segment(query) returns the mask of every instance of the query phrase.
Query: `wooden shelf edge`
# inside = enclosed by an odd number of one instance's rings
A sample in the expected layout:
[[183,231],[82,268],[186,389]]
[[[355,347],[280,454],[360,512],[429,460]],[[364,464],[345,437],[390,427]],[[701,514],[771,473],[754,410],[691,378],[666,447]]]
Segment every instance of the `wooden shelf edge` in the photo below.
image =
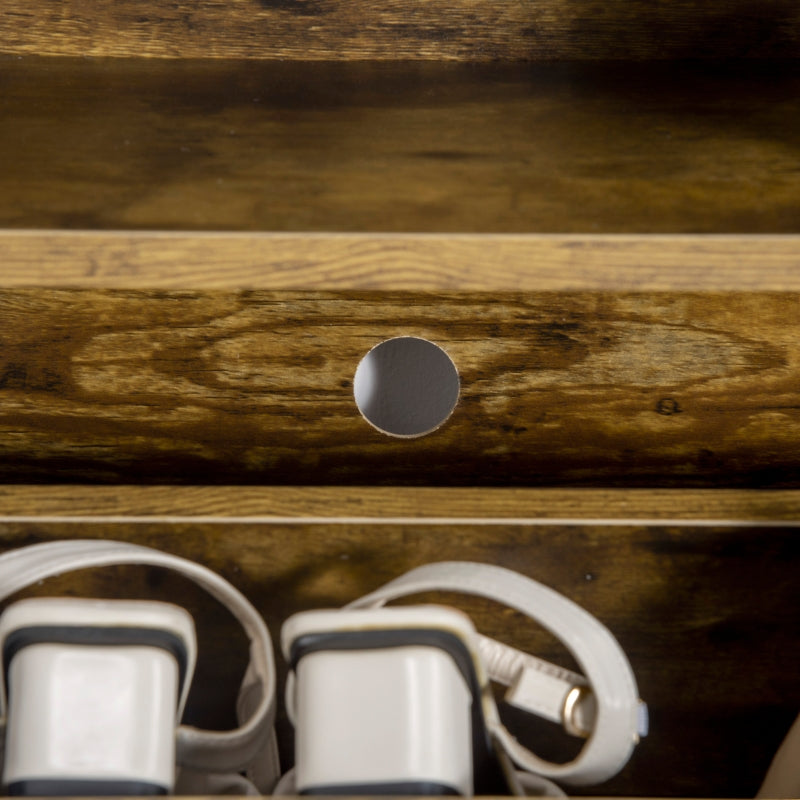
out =
[[507,292],[554,291],[725,291],[800,292],[800,235],[682,235],[428,234],[309,234],[110,231],[0,230],[0,288],[44,288],[204,290]]
[[187,522],[314,524],[514,524],[670,525],[800,525],[800,490],[579,489],[314,487],[161,486],[0,485],[0,524],[12,522]]

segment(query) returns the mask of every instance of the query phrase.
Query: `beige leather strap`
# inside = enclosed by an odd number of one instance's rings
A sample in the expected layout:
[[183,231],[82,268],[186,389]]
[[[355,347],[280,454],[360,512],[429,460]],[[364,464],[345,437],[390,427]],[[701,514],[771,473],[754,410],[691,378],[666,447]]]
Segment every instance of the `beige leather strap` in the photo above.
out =
[[771,764],[764,781],[757,794],[757,798],[800,798],[800,717],[798,717],[784,739]]
[[[139,545],[104,540],[72,540],[38,544],[11,551],[0,556],[0,601],[44,579],[75,570],[116,565],[145,565],[165,568],[180,573],[200,586],[227,608],[243,627],[250,642],[250,663],[240,691],[240,708],[246,706],[246,715],[237,729],[223,732],[203,730],[183,725],[177,730],[177,760],[179,765],[202,773],[240,772],[258,764],[258,788],[264,791],[271,789],[279,775],[274,733],[276,682],[272,643],[264,621],[249,601],[225,579],[205,567],[188,560]],[[4,736],[5,720],[5,689],[0,681],[0,736]]]
[[[610,632],[597,620],[576,604],[549,588],[515,572],[496,566],[464,562],[442,562],[417,568],[347,606],[353,608],[378,607],[391,600],[429,591],[452,591],[481,596],[504,604],[530,617],[562,641],[584,671],[585,678],[484,637],[478,643],[491,677],[508,684],[524,685],[518,694],[529,696],[523,702],[530,710],[552,718],[557,709],[560,717],[567,701],[563,691],[574,698],[571,720],[575,727],[587,725],[588,740],[580,753],[572,762],[557,764],[546,761],[522,746],[500,722],[498,717],[487,721],[496,740],[516,765],[527,772],[572,785],[598,784],[615,775],[627,762],[644,729],[641,723],[642,706],[633,674],[627,658]],[[589,689],[593,698],[593,708],[577,696]],[[577,708],[583,701],[584,709],[578,714]]]

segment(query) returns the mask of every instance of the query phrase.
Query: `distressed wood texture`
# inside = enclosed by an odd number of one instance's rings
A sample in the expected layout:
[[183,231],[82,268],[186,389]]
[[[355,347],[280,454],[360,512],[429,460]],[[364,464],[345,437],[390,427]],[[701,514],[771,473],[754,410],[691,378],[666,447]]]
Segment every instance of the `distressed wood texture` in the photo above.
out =
[[355,291],[480,292],[604,291],[608,292],[703,291],[800,292],[800,236],[748,235],[480,235],[300,234],[55,231],[0,230],[0,288],[64,288],[186,290],[303,290],[309,288],[347,293]]
[[[797,293],[594,293],[458,294],[274,292],[175,292],[7,289],[0,294],[0,477],[7,482],[70,480],[147,483],[188,483],[488,485],[799,486],[800,482],[800,310]],[[414,440],[397,440],[375,431],[360,415],[353,400],[352,377],[361,358],[377,342],[400,335],[420,336],[439,344],[450,354],[461,376],[461,398],[450,420],[433,434]]]
[[332,64],[147,60],[5,59],[0,70],[0,111],[8,124],[0,125],[0,228],[472,233],[800,233],[800,60],[739,65],[651,64],[448,65],[444,64]]
[[386,0],[366,4],[355,0],[239,0],[190,2],[63,0],[55,4],[41,0],[5,0],[0,17],[0,52],[57,55],[188,57],[234,57],[280,59],[455,59],[468,61],[546,59],[730,58],[798,55],[798,5],[788,0],[755,3],[750,0],[685,0],[655,4],[644,0],[608,3],[591,0],[522,0],[513,3],[502,0]]
[[[779,528],[647,522],[610,525],[580,518],[567,525],[480,519],[447,525],[435,520],[358,522],[339,518],[336,507],[330,517],[318,521],[210,523],[191,517],[171,523],[154,519],[138,522],[22,520],[0,516],[0,548],[7,549],[39,541],[71,537],[112,538],[153,546],[199,561],[224,575],[242,590],[263,613],[277,642],[281,623],[295,610],[340,606],[410,568],[431,561],[453,559],[483,561],[515,569],[548,584],[584,606],[612,630],[630,657],[641,693],[651,707],[651,732],[620,777],[591,791],[626,796],[753,797],[772,754],[800,707],[798,671],[786,667],[799,659],[797,574],[800,567],[800,538],[797,527]],[[192,612],[199,625],[201,658],[188,712],[191,723],[224,727],[231,724],[236,688],[244,666],[246,646],[229,617],[185,582],[154,569],[122,568],[82,573],[46,582],[34,591],[41,593],[178,600]],[[480,629],[544,658],[570,665],[563,651],[547,635],[515,614],[480,601],[462,601]],[[519,725],[518,735],[545,755],[565,756],[569,745],[553,728]],[[679,492],[656,502],[662,512],[678,516],[697,507]],[[612,508],[641,507],[638,492],[607,495]],[[279,723],[285,765],[292,757],[290,726],[282,715]],[[118,487],[120,509],[136,507],[142,494]],[[363,490],[338,490],[344,506],[359,505]],[[89,502],[95,489],[74,488],[76,509]],[[294,489],[282,500],[307,509],[302,490]],[[237,508],[236,489],[225,490],[232,512]],[[717,496],[709,506],[731,508],[730,501]],[[178,492],[178,503],[167,510],[187,512]],[[565,502],[551,497],[555,509],[566,510]],[[542,500],[523,495],[523,507]],[[386,499],[389,508],[403,502],[402,498]],[[473,490],[473,507],[485,493]],[[426,598],[454,602],[454,595]]]

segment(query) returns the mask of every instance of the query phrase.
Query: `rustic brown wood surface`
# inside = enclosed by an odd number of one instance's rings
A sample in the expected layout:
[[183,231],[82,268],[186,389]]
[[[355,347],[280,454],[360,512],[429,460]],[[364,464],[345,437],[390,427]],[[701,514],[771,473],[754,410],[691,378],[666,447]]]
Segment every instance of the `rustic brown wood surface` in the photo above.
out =
[[44,0],[5,0],[0,18],[0,52],[57,55],[188,57],[233,57],[291,59],[454,59],[471,61],[572,58],[711,58],[792,56],[798,53],[798,7],[790,0],[756,4],[742,0],[684,0],[668,3],[653,3],[637,0],[607,4],[591,0],[523,0],[511,3],[500,0],[383,0],[366,4],[353,0],[243,0],[187,2],[72,0],[54,6]]
[[168,229],[260,231],[667,233],[800,233],[800,61],[751,65],[595,64],[504,65],[238,62],[220,61],[39,59],[5,57],[0,72],[0,155],[0,227],[72,229]]
[[[800,322],[797,293],[594,293],[458,294],[265,292],[175,292],[7,289],[0,294],[0,477],[7,482],[77,480],[110,483],[505,485],[746,486],[797,487],[800,483]],[[376,431],[360,416],[353,398],[353,376],[360,359],[379,341],[402,335],[421,336],[447,350],[461,375],[461,396],[453,415],[440,430],[418,439],[394,439]]]
[[632,235],[306,234],[47,231],[0,230],[0,288],[63,288],[239,291],[253,289],[285,290],[485,292],[599,291],[714,291],[800,292],[800,236],[730,235]]
[[[485,561],[519,570],[566,594],[602,620],[617,637],[632,661],[642,695],[650,704],[652,731],[618,779],[590,791],[612,795],[738,797],[753,796],[771,755],[800,707],[800,681],[791,666],[800,658],[797,581],[800,541],[796,527],[770,528],[755,522],[741,528],[649,522],[609,526],[587,519],[567,525],[504,522],[443,524],[421,518],[413,522],[360,523],[335,517],[310,523],[248,522],[213,524],[199,520],[134,522],[28,520],[0,517],[0,549],[65,537],[99,537],[133,541],[192,558],[220,572],[242,590],[265,615],[276,642],[282,621],[295,610],[339,606],[418,564],[449,559]],[[147,597],[178,601],[191,610],[199,626],[201,660],[189,708],[189,719],[199,725],[230,726],[237,683],[244,665],[246,646],[227,615],[184,582],[153,569],[123,568],[83,573],[45,582],[36,593]],[[569,664],[563,651],[544,633],[515,614],[482,602],[462,601],[480,629],[545,658]],[[565,755],[568,746],[553,729],[522,725],[518,735],[547,755]],[[691,508],[697,495],[662,496],[654,505],[676,517]],[[291,728],[281,716],[284,764],[291,758]],[[137,492],[119,488],[119,509],[137,504]],[[348,498],[340,507],[359,504],[363,490],[338,490]],[[294,490],[286,498],[303,508],[304,491]],[[627,497],[611,494],[609,504],[619,512]],[[637,492],[626,494],[633,508],[644,508]],[[713,501],[729,509],[731,496],[723,492]],[[236,511],[236,491],[226,490],[232,511]],[[82,504],[89,500],[86,489],[76,489]],[[174,511],[187,511],[179,493]],[[452,508],[453,498],[444,497],[443,509]],[[435,496],[428,496],[426,506],[435,507]],[[473,507],[483,495],[475,491]]]
[[0,484],[0,518],[65,519],[103,518],[208,520],[259,521],[305,524],[323,519],[348,524],[372,521],[430,524],[448,524],[453,520],[468,520],[472,523],[537,524],[543,520],[577,520],[582,524],[603,522],[621,524],[671,520],[692,524],[766,524],[778,526],[800,524],[800,492],[793,490],[703,489],[562,489],[486,488],[476,492],[474,488],[389,487],[287,486],[101,486]]

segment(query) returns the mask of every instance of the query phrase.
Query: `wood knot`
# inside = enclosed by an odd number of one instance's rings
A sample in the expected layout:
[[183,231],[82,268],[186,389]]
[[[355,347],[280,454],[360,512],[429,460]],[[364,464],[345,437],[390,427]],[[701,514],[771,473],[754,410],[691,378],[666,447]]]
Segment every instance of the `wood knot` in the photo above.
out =
[[656,412],[661,415],[670,416],[677,414],[682,413],[682,409],[677,401],[672,398],[661,398],[656,405]]

